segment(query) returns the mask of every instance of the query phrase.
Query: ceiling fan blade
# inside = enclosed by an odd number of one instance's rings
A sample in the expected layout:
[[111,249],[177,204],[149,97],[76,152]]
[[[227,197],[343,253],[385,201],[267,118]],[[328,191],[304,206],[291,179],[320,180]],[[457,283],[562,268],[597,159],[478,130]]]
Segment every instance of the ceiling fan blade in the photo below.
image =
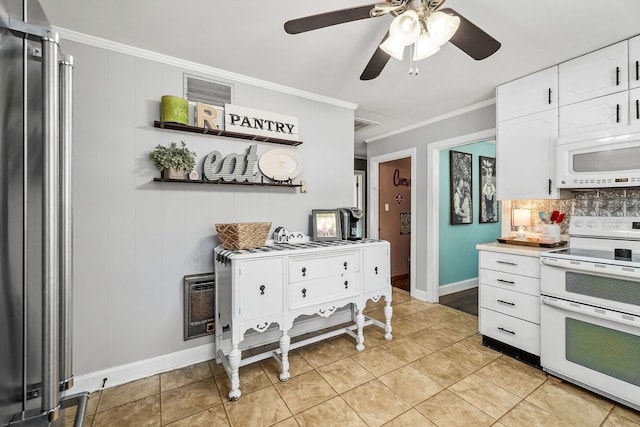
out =
[[363,19],[370,18],[370,12],[375,4],[339,10],[309,16],[288,21],[284,25],[285,31],[290,34],[296,34],[309,31],[344,23]]
[[[379,76],[382,71],[391,57],[378,46],[367,65],[360,76],[360,80],[370,80],[374,79]],[[387,33],[383,38],[381,43],[385,41],[389,35],[388,31]]]
[[440,9],[438,10],[459,17],[461,21],[458,29],[454,35],[450,40],[451,43],[476,60],[482,60],[492,55],[501,47],[500,43],[484,31],[455,11],[449,8]]

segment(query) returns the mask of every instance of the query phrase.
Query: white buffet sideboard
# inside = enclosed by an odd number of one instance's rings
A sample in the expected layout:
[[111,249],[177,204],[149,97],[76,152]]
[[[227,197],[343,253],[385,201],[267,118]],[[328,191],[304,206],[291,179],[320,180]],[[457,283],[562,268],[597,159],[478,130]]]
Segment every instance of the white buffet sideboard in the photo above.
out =
[[[345,333],[354,337],[357,351],[364,351],[363,326],[373,323],[385,329],[385,339],[391,340],[392,294],[390,280],[389,242],[365,239],[356,241],[339,241],[305,242],[294,244],[274,244],[256,249],[233,251],[226,250],[220,246],[215,249],[216,304],[215,341],[217,362],[222,363],[229,377],[231,386],[229,398],[236,401],[241,395],[239,377],[239,367],[273,356],[281,365],[280,381],[286,381],[290,378],[288,356],[290,349]],[[355,314],[355,325],[335,330],[292,344],[289,333],[296,319],[302,316],[315,315],[326,318],[348,304],[353,304]],[[244,340],[246,331],[254,330],[260,333],[277,326],[281,333],[278,350],[256,355],[243,359],[239,344]],[[385,298],[385,323],[364,316],[363,311],[368,300],[378,301],[381,297]]]

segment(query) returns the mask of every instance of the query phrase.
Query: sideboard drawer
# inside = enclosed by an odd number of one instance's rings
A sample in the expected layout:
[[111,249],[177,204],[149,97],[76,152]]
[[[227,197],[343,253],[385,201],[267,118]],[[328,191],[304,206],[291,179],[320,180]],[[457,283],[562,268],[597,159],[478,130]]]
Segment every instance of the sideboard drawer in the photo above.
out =
[[355,274],[343,274],[345,275],[329,278],[325,278],[313,280],[308,280],[290,284],[288,293],[289,309],[293,310],[304,307],[342,299],[343,298],[359,294],[361,292],[359,284]]
[[526,256],[502,253],[486,251],[480,251],[479,267],[482,268],[506,272],[526,276],[535,277],[540,278],[540,261],[539,257],[530,257]]
[[490,286],[483,286],[480,293],[480,306],[498,312],[510,315],[536,324],[540,324],[540,306],[539,297],[522,293]]
[[307,256],[301,257],[291,257],[289,260],[288,270],[290,283],[304,281],[314,280],[319,278],[344,275],[351,274],[360,270],[359,265],[358,251],[344,251],[325,256],[317,256],[311,257]]

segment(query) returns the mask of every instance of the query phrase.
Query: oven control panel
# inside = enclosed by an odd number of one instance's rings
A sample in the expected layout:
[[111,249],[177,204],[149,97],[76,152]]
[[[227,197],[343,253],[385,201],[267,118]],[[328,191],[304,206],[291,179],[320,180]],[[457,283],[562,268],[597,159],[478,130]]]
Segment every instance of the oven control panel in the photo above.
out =
[[640,217],[603,217],[581,216],[575,216],[570,219],[569,232],[571,236],[581,236],[626,239],[640,239]]

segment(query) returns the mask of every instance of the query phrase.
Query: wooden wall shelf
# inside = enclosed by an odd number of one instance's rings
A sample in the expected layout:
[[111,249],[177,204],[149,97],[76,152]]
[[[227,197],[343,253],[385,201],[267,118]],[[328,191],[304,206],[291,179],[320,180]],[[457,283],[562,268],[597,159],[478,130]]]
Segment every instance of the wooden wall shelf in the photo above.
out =
[[296,188],[303,186],[300,184],[285,183],[267,182],[245,182],[233,181],[213,180],[215,181],[207,180],[174,179],[154,178],[153,181],[156,182],[189,183],[190,184],[211,184],[234,185],[243,185],[258,186],[279,187]]
[[282,139],[246,134],[221,130],[215,130],[176,123],[163,122],[159,121],[154,121],[154,127],[164,129],[174,130],[199,134],[204,135],[219,136],[233,138],[244,139],[259,142],[264,142],[295,146],[301,145],[303,141],[293,141]]

